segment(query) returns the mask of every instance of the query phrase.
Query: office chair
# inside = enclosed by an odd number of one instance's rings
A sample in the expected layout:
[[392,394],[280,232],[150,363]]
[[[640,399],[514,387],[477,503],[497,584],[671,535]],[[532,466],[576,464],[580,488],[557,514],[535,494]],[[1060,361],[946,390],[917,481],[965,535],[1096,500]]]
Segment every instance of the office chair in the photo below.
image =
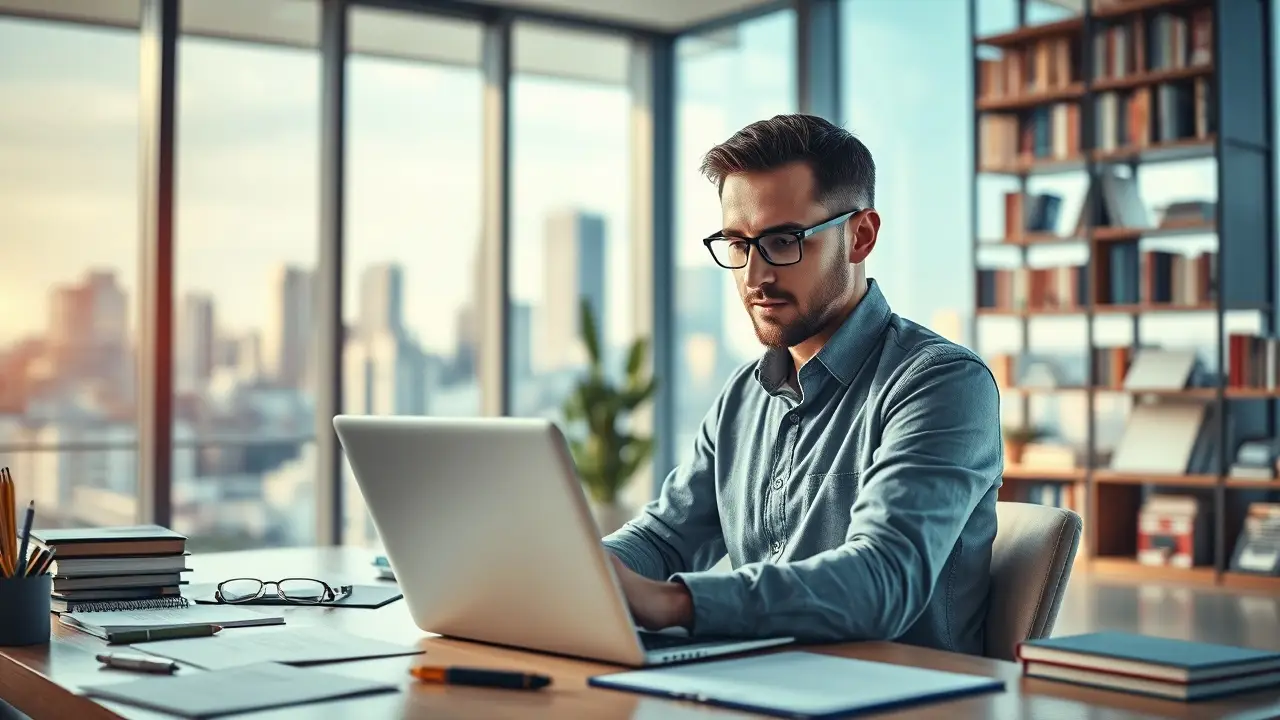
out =
[[1070,576],[1082,533],[1082,520],[1076,513],[1062,508],[1017,502],[997,502],[997,530],[992,552],[990,597],[986,620],[985,656],[1013,661],[1018,642],[1047,637],[1052,631]]

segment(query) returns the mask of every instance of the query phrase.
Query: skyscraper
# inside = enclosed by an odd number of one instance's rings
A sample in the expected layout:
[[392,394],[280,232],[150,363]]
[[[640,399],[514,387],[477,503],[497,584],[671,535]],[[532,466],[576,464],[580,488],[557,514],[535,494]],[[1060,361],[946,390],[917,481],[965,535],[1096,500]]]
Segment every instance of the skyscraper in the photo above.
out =
[[371,337],[383,331],[399,335],[404,329],[403,308],[404,271],[401,265],[394,263],[370,265],[361,273],[360,296],[358,312],[357,334]]
[[48,335],[50,359],[59,378],[95,378],[103,380],[123,395],[130,395],[132,385],[129,366],[128,299],[112,271],[89,271],[82,283],[56,288],[51,297]]
[[302,388],[306,383],[313,349],[311,345],[313,338],[313,273],[295,266],[280,266],[277,271],[274,283],[274,303],[265,337],[264,360],[269,376],[285,387]]
[[591,307],[596,320],[599,341],[602,351],[608,344],[605,329],[605,251],[606,229],[604,216],[579,210],[563,210],[548,215],[545,228],[543,333],[542,362],[545,370],[556,370],[579,364],[585,357],[581,340],[581,301],[585,298]]
[[405,330],[402,320],[403,294],[403,271],[398,265],[388,264],[368,267],[361,275],[360,305],[357,309],[358,322],[354,332],[349,334],[344,349],[344,411],[359,414],[426,414],[429,393],[427,359],[421,347]]
[[175,384],[178,392],[188,393],[200,390],[211,376],[215,363],[215,350],[216,336],[213,298],[208,293],[187,293],[183,300],[178,328],[177,345],[175,349]]

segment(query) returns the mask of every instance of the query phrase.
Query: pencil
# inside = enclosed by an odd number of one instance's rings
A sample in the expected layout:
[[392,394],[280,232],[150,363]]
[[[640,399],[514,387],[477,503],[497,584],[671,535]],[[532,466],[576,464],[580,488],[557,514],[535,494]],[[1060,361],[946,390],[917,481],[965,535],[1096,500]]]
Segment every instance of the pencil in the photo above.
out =
[[4,468],[0,475],[0,560],[5,577],[13,577],[16,573],[16,567],[13,561],[13,553],[10,547],[10,539],[14,534],[16,530],[13,525],[14,509],[9,491],[10,487],[10,479],[8,468]]

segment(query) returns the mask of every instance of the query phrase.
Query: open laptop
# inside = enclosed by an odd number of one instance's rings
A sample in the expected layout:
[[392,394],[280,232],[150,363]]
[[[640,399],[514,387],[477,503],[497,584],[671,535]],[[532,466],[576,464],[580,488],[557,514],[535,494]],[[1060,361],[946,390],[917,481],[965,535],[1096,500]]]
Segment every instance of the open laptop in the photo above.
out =
[[786,644],[793,638],[719,639],[691,637],[683,633],[646,633],[635,625],[587,505],[567,443],[554,423],[540,419],[494,418],[460,419],[339,415],[332,421],[415,623],[421,630],[453,637],[633,666],[671,663]]

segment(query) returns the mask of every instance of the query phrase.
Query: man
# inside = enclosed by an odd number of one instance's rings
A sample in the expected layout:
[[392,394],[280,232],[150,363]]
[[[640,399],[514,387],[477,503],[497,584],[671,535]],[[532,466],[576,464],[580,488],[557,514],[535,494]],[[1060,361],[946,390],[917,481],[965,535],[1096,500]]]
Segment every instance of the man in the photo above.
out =
[[[720,190],[724,228],[704,240],[715,262],[731,271],[765,354],[732,375],[696,435],[693,459],[668,475],[658,498],[622,529],[604,539],[636,622],[646,628],[684,627],[697,636],[795,636],[803,641],[894,640],[981,655],[1002,454],[998,393],[992,374],[977,355],[892,312],[879,286],[865,277],[864,263],[875,246],[881,221],[874,204],[874,164],[868,149],[851,134],[817,117],[789,114],[751,124],[708,152],[701,169]],[[727,572],[710,570],[727,553],[735,569]]]

